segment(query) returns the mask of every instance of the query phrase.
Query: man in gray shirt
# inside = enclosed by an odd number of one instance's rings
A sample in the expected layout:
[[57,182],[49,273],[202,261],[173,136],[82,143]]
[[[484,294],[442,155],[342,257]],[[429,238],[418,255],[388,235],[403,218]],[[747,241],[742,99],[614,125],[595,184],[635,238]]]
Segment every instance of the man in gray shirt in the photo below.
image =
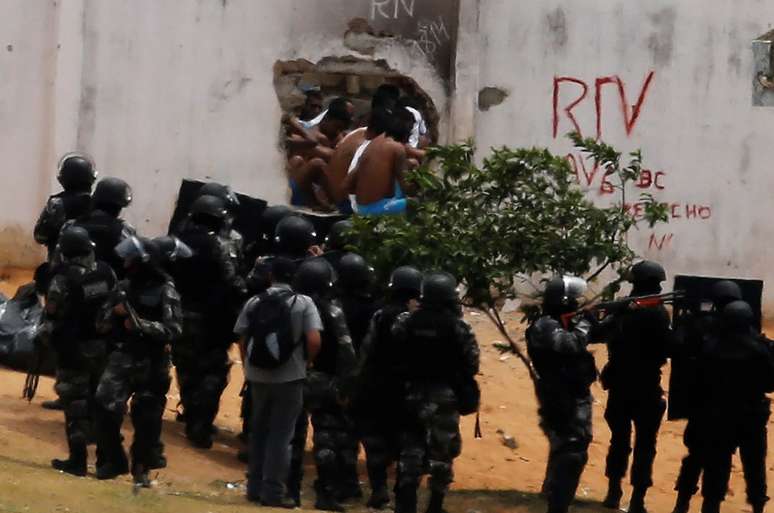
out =
[[[235,325],[234,332],[239,336],[245,375],[250,384],[252,396],[252,408],[251,430],[248,448],[249,453],[247,493],[248,500],[261,503],[265,506],[291,508],[295,507],[295,502],[284,494],[290,463],[290,446],[296,423],[303,406],[303,386],[306,376],[307,361],[313,361],[320,350],[322,325],[318,310],[310,297],[302,295],[290,295],[287,300],[290,307],[291,334],[298,343],[291,357],[276,369],[261,369],[250,364],[248,355],[252,342],[250,335],[250,314],[257,308],[261,296],[255,296],[246,303]],[[292,262],[278,257],[272,264],[272,286],[267,293],[274,294],[289,290],[295,267]]]

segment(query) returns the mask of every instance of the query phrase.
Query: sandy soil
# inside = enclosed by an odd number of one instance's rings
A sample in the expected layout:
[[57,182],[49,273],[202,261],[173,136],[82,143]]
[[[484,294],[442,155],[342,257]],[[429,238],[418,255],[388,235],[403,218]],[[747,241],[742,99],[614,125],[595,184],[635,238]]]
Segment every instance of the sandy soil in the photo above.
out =
[[[51,379],[42,379],[37,398],[30,404],[20,399],[25,375],[4,370],[0,373],[0,512],[73,512],[183,511],[195,513],[252,511],[256,509],[245,502],[239,487],[244,479],[244,466],[235,459],[240,444],[235,437],[240,425],[238,392],[242,381],[239,366],[235,364],[229,389],[225,392],[217,424],[221,431],[212,450],[197,450],[188,446],[182,432],[182,425],[175,422],[173,408],[179,398],[175,386],[170,391],[164,431],[169,467],[153,475],[157,485],[134,496],[128,478],[109,483],[95,481],[94,477],[76,478],[60,474],[49,468],[49,459],[66,454],[61,412],[42,410],[40,402],[54,397]],[[492,344],[501,337],[482,315],[468,314],[482,349],[482,370],[483,406],[481,418],[484,438],[476,441],[473,436],[474,417],[463,419],[464,450],[455,465],[456,481],[448,505],[450,513],[544,512],[543,502],[536,494],[542,482],[547,445],[539,429],[533,390],[526,371],[516,357],[502,357]],[[674,498],[673,486],[684,451],[681,439],[684,426],[683,422],[665,422],[661,430],[655,472],[655,484],[648,498],[651,513],[670,513]],[[604,461],[610,434],[602,417],[607,394],[595,385],[594,429],[595,439],[590,450],[590,459],[577,494],[581,500],[574,509],[586,512],[607,511],[598,504],[605,494]],[[728,512],[751,511],[744,501],[744,482],[736,459],[729,497],[723,508]],[[9,295],[30,277],[30,272],[9,270],[0,276],[0,291]],[[502,444],[498,429],[516,438],[519,447],[511,450]],[[312,508],[313,494],[307,487],[303,506]],[[602,347],[595,349],[598,365],[605,362],[605,351]],[[509,320],[514,333],[522,333],[517,316]],[[314,475],[311,460],[307,457],[307,475]],[[125,426],[127,440],[131,439],[130,421]],[[699,512],[700,501],[695,499],[692,511]],[[351,511],[365,511],[364,507],[352,505]]]

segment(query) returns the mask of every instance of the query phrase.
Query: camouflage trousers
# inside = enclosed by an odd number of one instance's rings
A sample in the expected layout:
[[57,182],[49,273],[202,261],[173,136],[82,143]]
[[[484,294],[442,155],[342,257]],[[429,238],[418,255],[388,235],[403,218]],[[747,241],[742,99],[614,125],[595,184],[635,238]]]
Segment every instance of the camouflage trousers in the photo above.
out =
[[453,467],[453,460],[460,455],[462,445],[459,427],[460,417],[457,408],[457,400],[454,392],[449,386],[442,384],[425,384],[417,386],[409,386],[406,401],[408,416],[401,434],[397,489],[416,489],[426,468],[430,472],[429,487],[434,493],[445,494],[454,478]]
[[159,450],[163,414],[171,381],[169,357],[165,350],[153,355],[138,356],[119,349],[111,354],[97,389],[96,396],[98,407],[98,447],[108,460],[119,461],[125,458],[120,431],[123,418],[127,412],[127,405],[131,399],[131,417],[135,433],[131,451],[133,462],[147,467],[155,450]]
[[58,355],[60,363],[56,372],[56,378],[55,391],[60,398],[64,407],[66,436],[70,445],[86,445],[91,439],[93,434],[95,410],[95,393],[105,365],[105,342],[99,339],[77,343],[67,355]]
[[334,379],[323,373],[311,371],[304,388],[305,410],[299,418],[292,444],[291,469],[288,487],[290,495],[294,497],[303,477],[303,454],[308,431],[308,421],[310,417],[313,430],[313,453],[318,476],[315,488],[331,493],[359,489],[359,482],[357,474],[357,463],[359,443],[355,434],[353,424],[337,401]]
[[229,334],[219,334],[208,328],[206,321],[200,314],[186,313],[183,332],[183,336],[174,343],[172,355],[176,371],[179,390],[188,432],[205,433],[211,432],[213,424],[218,412],[221,396],[228,383],[231,363],[228,353],[228,342]]
[[[583,471],[588,459],[588,448],[592,438],[592,400],[590,395],[572,400],[570,403],[559,401],[552,401],[550,397],[541,396],[540,425],[549,441],[549,453],[542,493],[547,496],[550,511],[564,512],[568,509],[574,498]],[[563,404],[561,408],[556,407],[557,403]]]

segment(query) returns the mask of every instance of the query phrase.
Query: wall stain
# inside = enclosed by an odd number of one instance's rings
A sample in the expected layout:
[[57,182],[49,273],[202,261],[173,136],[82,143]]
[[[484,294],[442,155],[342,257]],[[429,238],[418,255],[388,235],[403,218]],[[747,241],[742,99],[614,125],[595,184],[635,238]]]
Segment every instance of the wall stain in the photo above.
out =
[[480,111],[487,111],[492,107],[500,104],[509,96],[509,92],[503,89],[496,87],[485,87],[480,90],[478,97],[478,106]]
[[675,27],[677,14],[674,7],[666,7],[648,16],[654,28],[653,32],[647,37],[647,45],[653,56],[654,63],[659,66],[667,66],[671,61],[673,55],[674,47]]
[[566,15],[564,11],[561,7],[558,7],[546,15],[546,20],[549,39],[554,50],[559,51],[563,50],[566,46],[568,41],[568,32]]

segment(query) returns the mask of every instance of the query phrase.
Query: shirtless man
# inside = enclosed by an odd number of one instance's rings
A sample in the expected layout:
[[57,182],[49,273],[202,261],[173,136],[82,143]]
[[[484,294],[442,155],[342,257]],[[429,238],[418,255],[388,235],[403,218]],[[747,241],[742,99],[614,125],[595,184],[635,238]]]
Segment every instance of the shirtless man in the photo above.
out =
[[372,140],[386,131],[391,117],[401,92],[396,86],[385,84],[377,88],[372,100],[368,126],[354,130],[341,140],[334,152],[325,171],[327,187],[326,191],[331,200],[335,203],[341,213],[352,214],[351,204],[344,183],[350,169],[354,157],[364,142]]
[[[354,194],[355,200],[353,207],[359,214],[370,215],[399,214],[405,212],[407,204],[404,192],[407,188],[405,172],[412,165],[406,151],[406,145],[415,121],[413,115],[405,109],[397,109],[390,124],[388,132],[373,139],[363,153],[357,168],[348,176],[345,184],[350,193]],[[413,165],[418,164],[414,160]]]
[[344,98],[336,98],[330,102],[326,115],[317,127],[307,130],[300,126],[295,118],[287,119],[290,135],[286,142],[289,150],[288,171],[292,193],[291,204],[307,206],[321,204],[326,207],[331,207],[324,193],[325,185],[320,183],[324,178],[323,172],[333,155],[335,147],[351,124],[354,108],[352,103]]

